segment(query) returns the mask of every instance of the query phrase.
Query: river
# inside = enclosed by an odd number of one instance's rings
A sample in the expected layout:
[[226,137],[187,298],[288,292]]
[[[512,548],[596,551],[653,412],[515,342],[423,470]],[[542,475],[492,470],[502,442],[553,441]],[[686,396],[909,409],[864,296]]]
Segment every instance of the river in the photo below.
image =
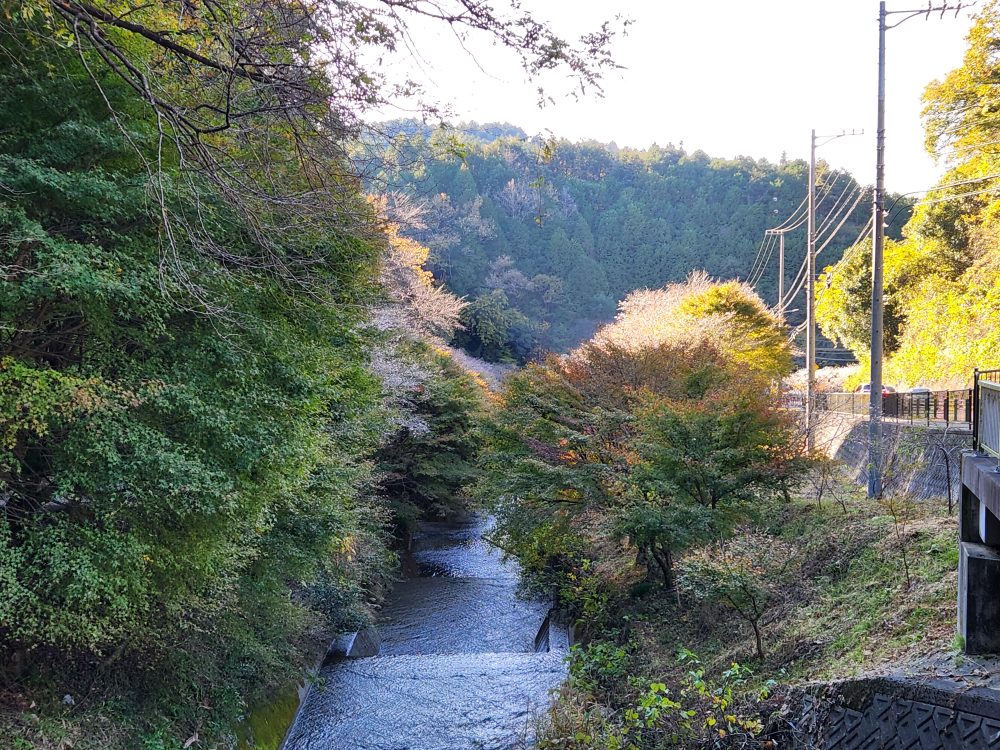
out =
[[310,690],[286,741],[284,750],[512,750],[531,746],[536,720],[545,713],[550,693],[565,677],[564,650],[536,651],[536,635],[548,612],[548,603],[518,597],[518,572],[515,563],[502,560],[497,549],[484,541],[489,522],[477,521],[463,524],[424,524],[413,539],[412,552],[405,567],[410,574],[395,585],[377,624],[382,643],[375,657],[337,659],[322,667],[319,684]]

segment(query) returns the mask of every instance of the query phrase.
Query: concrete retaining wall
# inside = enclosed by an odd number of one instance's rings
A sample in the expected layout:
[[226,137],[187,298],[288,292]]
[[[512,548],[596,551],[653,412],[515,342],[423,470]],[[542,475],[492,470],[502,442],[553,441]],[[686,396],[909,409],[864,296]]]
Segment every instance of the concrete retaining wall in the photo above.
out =
[[792,730],[789,739],[792,747],[828,750],[855,750],[896,749],[947,750],[1000,748],[1000,704],[997,691],[983,687],[962,687],[949,683],[931,684],[889,677],[842,681],[821,685],[807,686],[786,703],[784,714]]
[[556,608],[552,608],[545,618],[535,638],[534,647],[536,653],[555,651],[563,652],[568,650],[575,641],[574,627],[565,615]]
[[[962,451],[971,447],[971,435],[967,430],[934,426],[885,423],[883,443],[897,455],[894,469],[909,492],[921,498],[934,498],[947,497],[949,492],[949,478],[951,496],[956,502],[960,492],[960,458]],[[817,415],[816,438],[817,448],[847,465],[861,484],[866,484],[868,440],[868,426],[863,417],[820,411]]]

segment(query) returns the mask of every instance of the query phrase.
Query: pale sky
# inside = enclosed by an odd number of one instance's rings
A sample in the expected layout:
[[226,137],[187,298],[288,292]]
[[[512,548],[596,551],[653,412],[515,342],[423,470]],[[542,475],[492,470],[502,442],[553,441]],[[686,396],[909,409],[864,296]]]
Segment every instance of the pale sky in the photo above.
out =
[[[593,0],[523,0],[523,6],[573,37],[618,12],[635,20],[627,36],[615,41],[615,58],[625,69],[607,74],[604,98],[589,97],[579,102],[558,97],[556,105],[539,110],[533,85],[527,82],[516,61],[475,35],[466,41],[476,60],[463,51],[449,31],[431,27],[414,29],[414,41],[421,53],[419,77],[430,82],[429,93],[452,107],[459,119],[511,122],[531,134],[547,133],[572,140],[588,138],[636,147],[683,143],[688,152],[700,149],[715,157],[749,156],[777,161],[784,150],[790,158],[808,158],[810,129],[821,135],[863,129],[865,135],[839,139],[820,149],[817,155],[835,166],[849,169],[861,183],[873,183],[877,69],[878,3],[874,0],[717,0],[712,3],[632,0],[615,4]],[[887,187],[902,193],[930,187],[942,171],[924,151],[920,115],[923,87],[961,64],[971,19],[970,12],[914,18],[887,33]],[[922,7],[927,0],[888,0],[888,11]],[[558,90],[562,82],[550,77],[545,87]],[[413,59],[398,64],[400,70],[412,71]]]

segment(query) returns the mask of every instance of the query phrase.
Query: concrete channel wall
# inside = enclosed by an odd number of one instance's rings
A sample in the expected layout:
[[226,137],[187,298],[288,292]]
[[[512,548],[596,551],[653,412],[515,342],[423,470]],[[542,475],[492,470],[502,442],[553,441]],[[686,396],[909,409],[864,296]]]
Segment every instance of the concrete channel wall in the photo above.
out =
[[[312,677],[319,673],[322,664],[332,660],[359,659],[378,656],[381,646],[381,637],[377,629],[373,627],[359,631],[341,634],[333,640],[323,660],[311,672]],[[574,630],[572,625],[563,614],[555,608],[551,608],[539,628],[534,640],[534,652],[539,653],[553,652],[567,653],[574,640]],[[296,711],[280,727],[270,726],[271,731],[279,731],[284,739],[276,750],[284,750],[291,736],[302,707],[309,693],[314,687],[315,679],[307,679],[298,685],[298,702]],[[256,748],[257,744],[251,736],[250,740]]]

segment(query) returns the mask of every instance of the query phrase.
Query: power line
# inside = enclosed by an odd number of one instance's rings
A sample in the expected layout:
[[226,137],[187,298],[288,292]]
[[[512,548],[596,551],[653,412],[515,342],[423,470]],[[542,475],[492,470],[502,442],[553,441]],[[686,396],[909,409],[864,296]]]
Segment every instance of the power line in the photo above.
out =
[[[816,231],[817,238],[825,232],[833,222],[839,218],[839,215],[845,205],[856,196],[861,187],[857,185],[852,187],[850,186],[844,189],[832,208],[825,218],[823,224]],[[851,197],[842,204],[842,202],[850,191]]]
[[985,189],[976,191],[967,192],[935,199],[925,200],[919,202],[914,206],[921,206],[934,204],[979,195],[1000,192],[1000,185]]
[[861,188],[857,193],[853,204],[850,209],[845,212],[836,228],[830,234],[820,247],[816,251],[816,255],[823,251],[832,241],[846,222],[854,213],[862,199],[867,191]]
[[861,246],[861,242],[865,235],[871,231],[872,227],[872,217],[870,217],[856,239],[848,248],[844,255],[838,260],[834,267],[839,266],[850,261],[856,253],[860,251]]
[[[841,172],[835,172],[833,181],[827,185],[825,182],[822,188],[822,193],[818,198],[816,205],[817,210],[821,207],[831,193],[840,177]],[[789,227],[787,231],[800,227],[807,222],[809,216],[805,215],[794,226]]]
[[788,306],[803,287],[804,280],[806,273],[807,261],[804,257],[802,265],[793,282],[791,291],[787,293],[785,299],[778,309],[782,314],[787,311]]
[[805,196],[798,206],[786,220],[780,225],[764,231],[777,231],[785,229],[787,224],[795,219],[795,215],[804,209],[807,203],[808,198]]
[[773,252],[773,246],[777,233],[766,232],[765,235],[767,239],[766,244],[759,263],[754,271],[748,279],[748,283],[755,288],[761,278]]
[[946,183],[932,187],[908,192],[897,195],[894,201],[886,211],[886,223],[890,224],[900,212],[906,208],[913,208],[923,205],[928,205],[990,192],[995,189],[1000,189],[1000,186],[979,191],[963,193],[952,196],[946,196],[940,199],[930,199],[919,201],[913,204],[906,204],[898,205],[902,198],[910,195],[925,194],[941,189],[979,182],[991,179],[1000,179],[1000,173]]
[[[803,213],[801,219],[796,216],[807,203],[808,199],[808,194],[799,205],[786,220],[776,227],[766,229],[746,283],[754,286],[758,283],[773,252],[773,246],[774,236],[800,227],[807,220],[807,214]],[[822,196],[819,202],[820,206],[835,186],[841,175],[840,171],[833,172],[834,178],[830,183],[824,183]]]
[[753,283],[751,280],[755,275],[759,262],[763,255],[765,245],[772,237],[766,229],[763,235],[756,255],[747,278],[747,282],[753,287]]
[[949,157],[961,153],[980,150],[992,146],[1000,145],[1000,140],[993,140],[979,143],[956,147],[938,152],[934,157],[938,159],[944,158],[949,161]]
[[[808,217],[808,212],[801,219],[796,219],[795,215],[808,201],[808,195],[788,219],[778,226],[766,230],[750,273],[746,281],[751,287],[755,287],[762,278],[773,255],[774,243],[774,237],[782,233],[794,230],[806,222]],[[816,205],[821,206],[826,199],[830,195],[841,175],[841,171],[834,171],[832,182],[824,183],[822,188],[823,192]]]
[[[867,187],[857,186],[853,204],[846,213],[841,213],[838,225],[815,252],[817,256],[831,243],[845,223],[853,214],[867,192]],[[804,287],[807,263],[807,259],[805,258],[791,286],[791,291],[782,298],[776,308],[779,314],[783,313],[792,302],[794,298]],[[863,235],[869,231],[871,224],[870,218],[855,242],[847,246],[847,253],[837,262],[841,264],[860,242]],[[833,218],[825,225],[828,227]]]
[[1000,172],[994,174],[960,180],[947,183],[943,183],[923,190],[912,191],[908,193],[902,193],[899,197],[921,193],[929,193],[942,189],[980,182],[992,179],[996,179],[1000,178]]

